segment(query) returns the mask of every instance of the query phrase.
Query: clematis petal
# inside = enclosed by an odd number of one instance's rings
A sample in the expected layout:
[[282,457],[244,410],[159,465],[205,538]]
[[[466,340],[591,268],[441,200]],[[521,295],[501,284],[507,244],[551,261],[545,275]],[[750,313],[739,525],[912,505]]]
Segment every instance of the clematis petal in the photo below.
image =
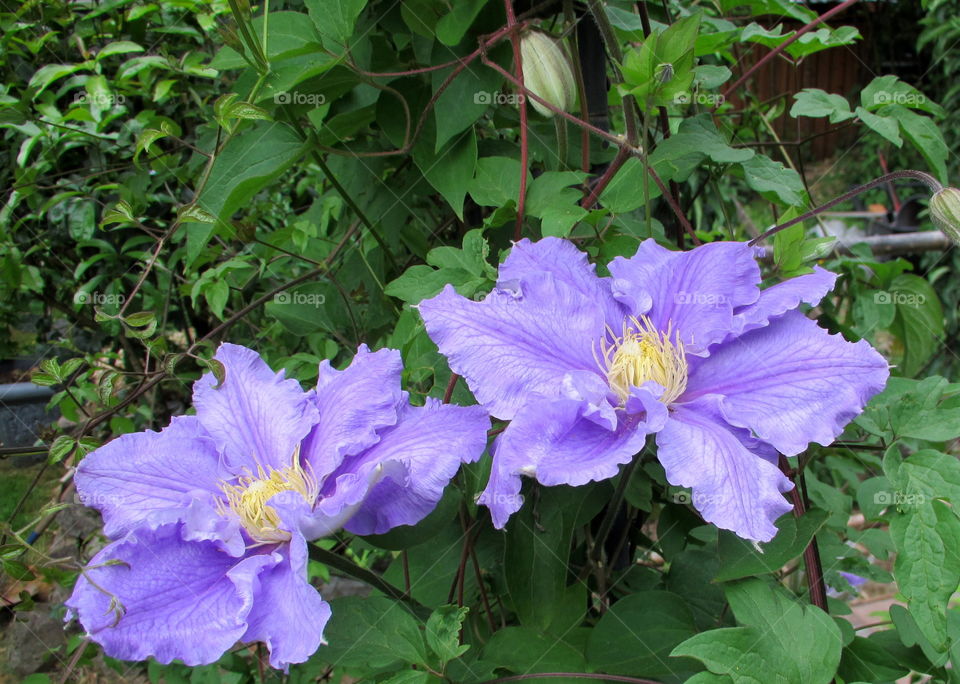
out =
[[330,607],[308,581],[306,543],[301,535],[295,534],[290,544],[282,546],[277,553],[283,557],[277,564],[262,571],[254,595],[253,606],[247,618],[248,628],[241,640],[247,642],[264,642],[269,649],[271,666],[286,671],[290,664],[303,662],[316,652],[323,641],[323,632],[331,613]]
[[708,394],[722,395],[720,408],[726,421],[732,425],[750,429],[758,438],[767,442],[786,455],[797,455],[812,442],[827,446],[841,433],[848,422],[861,412],[869,399],[882,390],[889,375],[888,364],[865,340],[850,344],[839,335],[832,335],[799,312],[792,311],[772,320],[769,325],[718,346],[692,370],[682,402]]
[[[222,552],[211,542],[184,542],[179,525],[171,524],[152,530],[141,528],[108,545],[93,558],[84,574],[79,577],[67,605],[70,616],[77,616],[86,631],[110,656],[124,660],[143,660],[152,656],[162,664],[178,659],[191,666],[216,662],[247,630],[246,617],[252,607],[254,586],[261,571],[279,560],[268,553],[239,560]],[[118,621],[110,597],[111,593],[123,608]],[[111,560],[121,561],[117,564],[102,565]]]
[[642,243],[635,256],[628,259],[617,257],[608,266],[615,279],[612,286],[615,297],[631,308],[631,315],[647,315],[658,329],[665,331],[669,328],[676,332],[689,354],[706,355],[709,345],[721,340],[735,328],[733,309],[755,303],[759,296],[760,271],[750,248],[739,242],[719,242],[706,244],[687,252],[671,252],[650,239]]
[[301,445],[301,459],[310,465],[315,476],[322,480],[339,466],[345,456],[357,454],[378,441],[377,430],[396,424],[398,408],[406,401],[406,395],[401,389],[402,360],[399,351],[387,348],[371,353],[366,345],[361,345],[349,366],[342,371],[332,368],[328,361],[321,363],[315,398],[319,414],[318,422]]
[[479,402],[497,418],[511,420],[531,395],[558,396],[565,375],[572,370],[600,371],[593,350],[605,331],[603,314],[596,304],[562,281],[545,272],[540,280],[528,279],[519,284],[517,290],[494,289],[483,301],[476,302],[460,296],[448,285],[441,293],[419,305],[428,333],[448,360],[452,370],[464,377]]
[[624,307],[611,296],[610,279],[597,276],[594,265],[588,261],[588,255],[569,241],[553,237],[547,237],[535,242],[523,239],[514,244],[509,254],[499,268],[499,281],[503,283],[541,278],[544,273],[548,273],[577,291],[603,309],[605,321],[618,330],[625,315]]
[[736,333],[742,333],[768,325],[771,319],[796,308],[803,302],[814,307],[834,286],[838,275],[815,265],[812,273],[795,277],[761,291],[759,299],[754,303],[737,309],[734,313],[734,317],[738,323]]
[[583,415],[588,406],[583,402],[567,399],[560,399],[529,406],[513,420],[495,444],[491,477],[478,502],[490,508],[495,527],[502,528],[511,514],[520,508],[521,475],[533,476],[542,484],[549,486],[564,484],[575,486],[616,476],[620,465],[628,462],[643,448],[649,429],[642,416],[623,416],[615,431],[608,430]]
[[173,419],[168,427],[159,432],[149,431],[122,435],[87,455],[78,466],[75,477],[78,498],[81,503],[99,510],[104,517],[104,534],[115,539],[144,522],[152,526],[186,519],[189,507],[194,506],[194,515],[200,515],[199,509],[205,502],[212,516],[216,516],[215,499],[220,496],[219,454],[213,441],[193,415]]
[[720,415],[716,397],[705,397],[695,402],[675,407],[664,428],[657,434],[658,458],[665,470],[667,479],[673,485],[692,488],[694,506],[708,522],[732,531],[743,538],[758,541],[770,541],[777,532],[774,521],[792,508],[782,494],[794,486],[771,461],[748,450],[740,438],[749,436],[745,431],[729,427]]
[[490,421],[482,407],[445,405],[434,399],[429,399],[424,407],[405,407],[397,425],[382,432],[380,441],[364,455],[380,463],[400,463],[404,469],[387,469],[388,474],[374,486],[355,515],[345,525],[347,530],[356,534],[381,534],[398,525],[414,525],[430,513],[441,499],[443,491],[463,463],[475,462],[485,449]]
[[284,379],[284,372],[274,373],[255,351],[238,345],[222,344],[214,357],[225,367],[226,375],[222,388],[215,389],[217,382],[212,373],[205,374],[194,386],[194,406],[201,423],[223,452],[226,464],[237,474],[245,470],[255,474],[258,467],[278,469],[290,466],[295,448],[317,421],[317,411],[310,397],[294,379]]

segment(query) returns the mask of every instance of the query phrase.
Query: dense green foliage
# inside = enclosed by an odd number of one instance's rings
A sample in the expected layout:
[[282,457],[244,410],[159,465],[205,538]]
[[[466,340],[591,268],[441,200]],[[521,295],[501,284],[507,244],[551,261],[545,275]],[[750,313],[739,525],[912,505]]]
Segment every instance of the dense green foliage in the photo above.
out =
[[[309,387],[323,358],[341,368],[361,343],[403,351],[405,387],[419,404],[428,396],[474,403],[427,335],[414,305],[451,282],[464,296],[481,296],[495,285],[496,265],[516,237],[569,237],[602,262],[633,253],[644,237],[688,248],[693,240],[746,239],[827,199],[811,187],[772,125],[781,116],[856,126],[858,147],[891,151],[946,183],[955,163],[956,58],[949,53],[957,27],[950,3],[932,1],[922,43],[933,47],[936,73],[952,84],[940,105],[895,75],[879,75],[855,95],[810,88],[764,103],[739,81],[739,57],[758,46],[780,46],[818,13],[788,0],[559,3],[517,7],[517,21],[561,35],[576,55],[574,24],[597,18],[608,61],[600,74],[575,60],[580,90],[600,78],[609,104],[608,127],[577,104],[567,121],[519,109],[506,4],[492,0],[281,0],[251,7],[246,0],[30,2],[0,15],[0,135],[4,141],[0,174],[0,348],[4,357],[41,357],[33,382],[52,387],[62,419],[36,445],[59,475],[113,436],[162,425],[189,407],[189,389],[222,339],[245,344]],[[810,506],[802,515],[781,517],[778,537],[760,549],[702,521],[647,451],[616,480],[575,488],[534,488],[504,535],[474,499],[487,480],[490,458],[464,468],[436,511],[419,525],[375,537],[337,536],[318,545],[311,571],[319,582],[337,574],[380,579],[371,598],[336,597],[324,648],[286,675],[259,672],[261,652],[242,647],[206,667],[136,665],[154,681],[315,681],[325,675],[399,684],[484,681],[534,673],[606,673],[666,682],[891,682],[912,672],[958,683],[960,615],[949,603],[960,581],[960,470],[954,441],[960,434],[956,354],[957,254],[881,257],[862,244],[842,253],[812,219],[776,235],[764,264],[770,283],[808,271],[815,262],[844,276],[812,316],[850,340],[867,339],[895,364],[890,384],[832,447],[815,447],[789,464]],[[70,585],[78,566],[46,557],[43,535],[27,550],[27,535],[57,514],[40,510],[0,548],[8,575]],[[846,618],[854,591],[841,571],[892,587],[899,601],[865,637]],[[793,41],[783,52],[792,60],[850,45],[861,37],[841,16]],[[807,549],[819,549],[824,583],[836,589],[825,611],[809,601]],[[94,668],[103,654],[74,635],[60,669]],[[71,502],[68,479],[50,496]],[[389,596],[386,584],[408,594],[403,602]]]

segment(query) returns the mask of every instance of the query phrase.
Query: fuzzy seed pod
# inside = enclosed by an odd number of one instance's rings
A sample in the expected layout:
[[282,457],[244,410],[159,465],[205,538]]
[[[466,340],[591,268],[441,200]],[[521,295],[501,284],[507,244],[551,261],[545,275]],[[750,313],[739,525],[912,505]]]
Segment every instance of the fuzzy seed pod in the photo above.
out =
[[[570,111],[576,103],[577,92],[575,78],[565,51],[561,45],[547,34],[536,31],[528,31],[521,38],[521,54],[523,65],[523,78],[525,87],[535,94],[563,111]],[[530,102],[536,111],[546,117],[552,117],[555,113],[530,97]]]

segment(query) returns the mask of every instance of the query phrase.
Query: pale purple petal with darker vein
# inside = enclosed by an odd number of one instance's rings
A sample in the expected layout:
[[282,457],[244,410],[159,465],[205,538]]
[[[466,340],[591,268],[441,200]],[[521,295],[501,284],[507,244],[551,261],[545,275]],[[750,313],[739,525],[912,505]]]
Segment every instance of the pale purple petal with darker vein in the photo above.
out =
[[[477,460],[484,451],[490,422],[486,411],[478,406],[464,406],[445,405],[436,399],[428,398],[425,407],[404,407],[398,425],[381,431],[381,440],[367,451],[367,457],[385,465],[386,473],[371,490],[359,509],[346,525],[346,529],[356,534],[379,534],[399,525],[414,525],[430,513],[441,499],[444,489],[457,472],[461,462],[468,463]],[[399,469],[388,467],[392,463],[403,465],[402,476]]]
[[[164,664],[179,659],[192,666],[216,662],[247,630],[246,618],[253,603],[253,588],[264,569],[278,562],[280,556],[265,554],[239,559],[221,552],[215,544],[208,542],[184,542],[181,537],[181,525],[170,524],[153,530],[142,528],[107,546],[92,559],[86,572],[95,584],[111,592],[125,611],[118,623],[111,605],[111,598],[81,575],[67,604],[89,634],[113,657],[125,660],[142,660],[151,657]],[[119,560],[120,564],[102,565],[110,560]]]
[[307,579],[307,547],[302,535],[295,533],[294,539],[279,552],[283,559],[261,572],[258,585],[254,593],[254,602],[247,619],[248,627],[241,640],[245,642],[261,641],[269,647],[271,667],[284,670],[292,663],[305,662],[321,646],[325,626],[331,615],[331,609]]
[[737,334],[768,325],[771,319],[797,308],[802,303],[813,305],[818,304],[826,294],[834,288],[838,275],[815,265],[812,273],[797,276],[763,290],[757,302],[737,309],[734,314],[737,324]]
[[273,372],[254,350],[232,344],[222,344],[214,357],[227,369],[222,387],[215,389],[217,382],[212,373],[205,374],[194,386],[194,407],[202,424],[223,451],[226,463],[236,474],[246,470],[256,476],[258,465],[278,469],[289,466],[295,448],[317,421],[317,410],[295,379],[284,379],[284,372]]
[[710,394],[722,395],[720,406],[723,416],[731,425],[747,428],[786,455],[795,455],[806,449],[811,442],[827,446],[842,432],[846,424],[862,411],[868,400],[883,389],[889,375],[888,364],[865,340],[849,343],[839,335],[832,335],[799,312],[793,310],[775,319],[769,325],[711,349],[711,355],[699,363],[691,374],[683,401]]
[[321,363],[314,400],[319,413],[317,422],[302,444],[301,455],[316,477],[324,478],[339,467],[345,456],[358,454],[378,441],[378,430],[394,425],[397,421],[398,408],[407,401],[400,382],[403,364],[398,350],[386,349],[370,352],[366,345],[361,345],[349,366],[342,370],[335,370],[327,360]]
[[614,477],[622,464],[629,462],[644,444],[648,430],[642,418],[626,418],[612,431],[582,416],[585,407],[584,402],[569,399],[545,400],[533,404],[514,419],[496,442],[494,453],[494,473],[477,502],[489,507],[496,527],[502,528],[511,514],[519,509],[520,475],[535,476],[538,481],[547,486],[562,484],[577,486],[593,481]]
[[604,332],[603,312],[582,293],[545,272],[541,279],[528,278],[517,285],[517,290],[494,289],[483,301],[475,302],[458,295],[449,284],[439,295],[420,303],[419,310],[430,336],[447,358],[452,370],[464,377],[479,403],[498,419],[512,419],[531,394],[557,396],[565,373],[574,370],[598,371],[595,355],[596,344]]
[[[617,257],[608,266],[614,278],[613,289],[615,296],[638,307],[632,314],[645,315],[661,330],[673,329],[690,354],[705,355],[708,346],[721,340],[735,328],[733,309],[754,303],[759,295],[760,270],[746,243],[730,242],[709,243],[688,252],[672,252],[658,245],[651,239],[642,243],[635,256],[629,258]],[[645,309],[642,304],[648,300],[650,305]]]
[[152,526],[184,519],[188,506],[206,501],[212,508],[220,493],[219,455],[213,441],[207,435],[196,416],[173,418],[170,425],[159,432],[147,431],[122,435],[87,455],[80,463],[75,474],[75,482],[80,502],[99,510],[104,517],[104,533],[111,538],[118,538],[138,525],[147,524]]
[[547,237],[535,242],[525,239],[514,244],[509,254],[499,268],[498,275],[499,282],[506,283],[541,278],[546,272],[578,291],[603,310],[605,321],[618,326],[625,313],[624,307],[613,298],[611,291],[611,279],[597,277],[595,265],[589,262],[587,254],[568,241],[553,237]]
[[724,422],[716,405],[717,397],[709,397],[690,404],[676,407],[666,425],[657,435],[658,459],[665,469],[667,480],[673,485],[691,488],[695,507],[707,521],[747,539],[769,541],[777,532],[774,521],[792,508],[782,495],[794,486],[775,465],[748,450],[735,431]]

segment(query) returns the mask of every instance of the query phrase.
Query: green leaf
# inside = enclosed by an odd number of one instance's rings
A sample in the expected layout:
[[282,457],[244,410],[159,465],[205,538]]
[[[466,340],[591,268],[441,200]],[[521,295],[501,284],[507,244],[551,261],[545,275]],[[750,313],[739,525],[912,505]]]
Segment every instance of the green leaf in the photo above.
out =
[[367,0],[305,0],[308,12],[318,32],[325,38],[330,38],[336,43],[344,47],[348,46],[349,39],[353,36],[357,19],[367,4]]
[[[468,128],[482,116],[490,106],[493,95],[498,92],[504,80],[496,71],[490,69],[466,68],[454,79],[438,98],[434,108],[434,115],[436,126],[436,135],[435,150],[439,150],[450,140]],[[452,72],[452,68],[434,72],[432,81],[434,90],[438,89],[442,82]]]
[[676,134],[660,142],[648,158],[651,164],[663,180],[685,181],[698,166],[707,158],[718,163],[741,163],[750,160],[755,154],[752,150],[732,148],[718,131],[709,114],[702,114],[695,117],[687,118],[682,121]]
[[873,79],[861,92],[861,104],[866,110],[874,111],[889,105],[898,105],[927,112],[937,117],[941,117],[945,115],[944,109],[928,98],[914,87],[902,81],[896,75],[885,75]]
[[[636,209],[644,205],[646,201],[655,199],[661,194],[655,182],[650,178],[642,161],[635,157],[631,157],[623,166],[600,195],[600,200],[603,206],[614,213],[625,213]],[[645,187],[644,182],[645,175],[647,183]]]
[[950,153],[942,133],[930,117],[918,114],[898,104],[884,106],[878,114],[895,118],[900,124],[902,134],[920,153],[930,166],[933,173],[943,183],[948,183],[946,161]]
[[[515,673],[522,674],[541,672],[585,672],[585,661],[582,653],[571,644],[560,638],[549,637],[533,628],[527,627],[508,626],[495,632],[483,649],[483,658]],[[551,681],[569,684],[577,684],[583,680],[557,679]]]
[[937,651],[944,652],[949,648],[946,611],[948,602],[960,583],[960,522],[952,509],[938,499],[907,508],[903,514],[894,516],[890,521],[890,530],[897,552],[894,573],[900,593],[908,600],[910,612],[922,633]]
[[117,41],[109,43],[105,46],[97,53],[96,58],[97,62],[107,57],[118,54],[125,54],[143,52],[144,48],[138,44],[131,41]]
[[463,206],[467,186],[473,177],[477,162],[477,137],[472,129],[438,153],[434,153],[432,147],[425,144],[417,146],[414,151],[414,160],[427,180],[446,200],[459,218],[463,220]]
[[795,102],[790,111],[790,116],[796,118],[802,116],[818,118],[828,116],[831,123],[838,123],[855,117],[846,98],[840,95],[828,93],[820,89],[812,88],[805,88],[794,96]]
[[485,4],[487,0],[460,0],[447,7],[451,8],[437,22],[435,32],[438,40],[445,45],[451,46],[458,45]]
[[66,435],[59,435],[50,446],[48,457],[48,464],[54,464],[59,463],[72,453],[77,444],[75,439]]
[[776,572],[791,560],[801,555],[816,533],[827,521],[829,513],[822,510],[811,510],[798,520],[792,513],[787,513],[777,521],[778,534],[769,542],[759,545],[759,550],[750,542],[742,539],[727,531],[720,531],[718,551],[721,562],[721,569],[716,577],[716,581],[723,581]]
[[580,186],[587,176],[584,172],[564,171],[546,171],[536,178],[529,186],[526,201],[526,210],[528,214],[541,218],[541,231],[544,236],[566,237],[577,222],[589,213],[577,203],[583,198],[582,188],[570,186]]
[[584,511],[596,511],[597,495],[605,490],[587,487],[574,488],[559,486],[540,489],[536,498],[522,506],[521,510],[512,516],[507,528],[504,563],[510,570],[506,577],[507,589],[522,625],[538,629],[546,629],[554,619],[557,607],[561,605],[567,582],[567,566],[573,530]]
[[802,180],[797,172],[792,169],[787,168],[780,162],[775,161],[761,154],[757,154],[747,161],[741,164],[747,184],[762,195],[766,199],[789,206],[800,206],[806,204],[806,192]]
[[653,677],[677,677],[683,672],[691,672],[699,669],[694,662],[669,658],[671,651],[682,642],[694,635],[697,631],[692,614],[684,599],[668,591],[642,591],[627,596],[616,602],[601,618],[590,634],[586,649],[588,665],[604,673]]
[[[476,203],[482,206],[491,206],[500,207],[511,201],[518,201],[521,170],[519,160],[505,157],[492,156],[478,159],[475,170],[475,174],[468,185],[468,192]],[[532,183],[532,178],[528,170],[527,174],[528,186]]]
[[423,664],[427,662],[426,646],[417,622],[404,607],[389,599],[377,596],[363,597],[352,596],[330,600],[332,615],[324,631],[327,644],[321,647],[316,656],[323,662],[334,663],[345,667],[361,668],[366,672],[376,672],[390,669],[399,664]]
[[449,605],[438,608],[430,617],[427,622],[425,631],[426,641],[431,650],[439,657],[441,662],[444,663],[460,656],[470,648],[469,644],[460,645],[459,636],[463,621],[469,611],[468,607],[459,607],[455,605]]
[[750,579],[728,584],[726,591],[729,603],[741,627],[712,630],[695,635],[673,650],[672,656],[684,655],[698,659],[714,674],[730,676],[735,683],[754,684],[827,684],[833,677],[841,656],[841,637],[839,629],[831,617],[815,606],[801,605],[780,586],[772,586],[761,579]]
[[898,147],[902,146],[902,139],[899,132],[900,128],[898,120],[887,116],[880,116],[869,111],[861,106],[855,110],[856,116],[867,126]]
[[29,82],[28,87],[37,89],[33,97],[40,95],[50,84],[63,77],[85,68],[86,64],[49,64],[42,67],[34,73]]
[[341,294],[333,284],[326,282],[312,282],[276,294],[265,306],[266,313],[275,318],[291,333],[298,336],[304,336],[321,331],[334,332],[345,330],[350,324],[349,315],[343,306]]
[[897,311],[891,330],[903,344],[903,357],[897,368],[901,373],[910,377],[920,371],[931,357],[942,345],[945,331],[943,310],[937,293],[926,279],[910,274],[900,274],[890,284],[886,303],[894,305]]

